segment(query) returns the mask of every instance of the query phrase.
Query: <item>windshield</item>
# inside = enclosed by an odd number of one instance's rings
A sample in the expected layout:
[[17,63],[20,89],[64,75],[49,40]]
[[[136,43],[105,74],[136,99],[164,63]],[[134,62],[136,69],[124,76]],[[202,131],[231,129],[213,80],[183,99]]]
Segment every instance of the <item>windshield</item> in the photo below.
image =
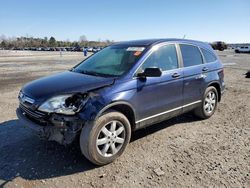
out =
[[137,62],[145,48],[146,47],[125,46],[113,45],[115,46],[111,46],[104,48],[104,49],[85,60],[74,68],[72,71],[80,73],[93,75],[100,76],[113,76],[115,77],[120,76],[126,72]]

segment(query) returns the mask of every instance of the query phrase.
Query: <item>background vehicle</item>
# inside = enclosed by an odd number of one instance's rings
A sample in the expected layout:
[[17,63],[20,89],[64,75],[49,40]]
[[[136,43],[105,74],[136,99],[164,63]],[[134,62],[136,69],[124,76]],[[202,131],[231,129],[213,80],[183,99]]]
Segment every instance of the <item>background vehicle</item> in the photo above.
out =
[[101,48],[96,47],[95,48],[94,46],[92,51],[95,53],[101,50],[99,49]]
[[80,133],[80,147],[84,156],[97,165],[103,165],[113,161],[122,154],[130,140],[132,131],[157,123],[192,110],[199,117],[203,119],[211,117],[214,113],[225,87],[223,66],[209,44],[196,41],[175,39],[156,39],[154,40],[142,40],[118,43],[105,48],[68,71],[34,81],[24,86],[19,94],[20,105],[17,111],[17,115],[22,122],[46,137],[50,140],[54,140],[62,144],[70,144]]
[[250,53],[250,46],[243,46],[239,47],[235,49],[235,53]]
[[87,51],[89,52],[93,52],[93,48],[91,47],[89,47]]
[[214,50],[217,50],[222,51],[226,49],[227,49],[227,44],[226,43],[221,41],[216,41],[218,42],[213,42],[211,45]]

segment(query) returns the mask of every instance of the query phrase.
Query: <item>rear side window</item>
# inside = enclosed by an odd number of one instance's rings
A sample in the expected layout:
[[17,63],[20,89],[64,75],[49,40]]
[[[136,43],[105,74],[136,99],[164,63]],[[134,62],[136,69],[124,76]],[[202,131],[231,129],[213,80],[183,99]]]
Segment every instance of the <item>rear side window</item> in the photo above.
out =
[[203,63],[202,56],[198,47],[192,45],[180,44],[180,47],[182,55],[184,67],[194,66],[195,65],[199,65]]
[[203,49],[201,49],[202,52],[205,59],[207,63],[213,62],[217,60],[216,56],[207,50]]
[[174,69],[178,68],[178,60],[175,45],[170,44],[170,45],[163,46],[158,49],[151,54],[146,60],[143,64],[140,71],[142,71],[146,69],[144,68],[156,67],[160,68],[163,71]]

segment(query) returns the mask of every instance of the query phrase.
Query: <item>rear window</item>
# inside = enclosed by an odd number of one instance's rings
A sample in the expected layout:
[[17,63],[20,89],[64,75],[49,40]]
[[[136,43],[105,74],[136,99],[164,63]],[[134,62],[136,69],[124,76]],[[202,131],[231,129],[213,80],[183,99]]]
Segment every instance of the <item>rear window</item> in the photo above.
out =
[[195,66],[195,65],[199,65],[203,63],[202,56],[198,47],[192,45],[180,44],[180,47],[182,55],[184,67]]
[[206,63],[208,63],[213,62],[217,60],[216,56],[207,50],[203,49],[201,49],[201,50],[206,61]]

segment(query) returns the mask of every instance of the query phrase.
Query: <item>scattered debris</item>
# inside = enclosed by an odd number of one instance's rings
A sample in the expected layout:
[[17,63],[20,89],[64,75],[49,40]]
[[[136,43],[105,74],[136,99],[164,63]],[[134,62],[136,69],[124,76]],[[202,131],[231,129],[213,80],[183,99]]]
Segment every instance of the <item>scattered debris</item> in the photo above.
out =
[[41,181],[44,185],[46,181],[45,180],[41,180]]
[[246,78],[250,78],[250,71],[248,71],[245,75]]
[[155,170],[154,168],[154,173],[158,176],[162,176],[166,173],[160,168],[156,168]]
[[98,177],[101,178],[102,178],[106,176],[106,174],[103,174]]

